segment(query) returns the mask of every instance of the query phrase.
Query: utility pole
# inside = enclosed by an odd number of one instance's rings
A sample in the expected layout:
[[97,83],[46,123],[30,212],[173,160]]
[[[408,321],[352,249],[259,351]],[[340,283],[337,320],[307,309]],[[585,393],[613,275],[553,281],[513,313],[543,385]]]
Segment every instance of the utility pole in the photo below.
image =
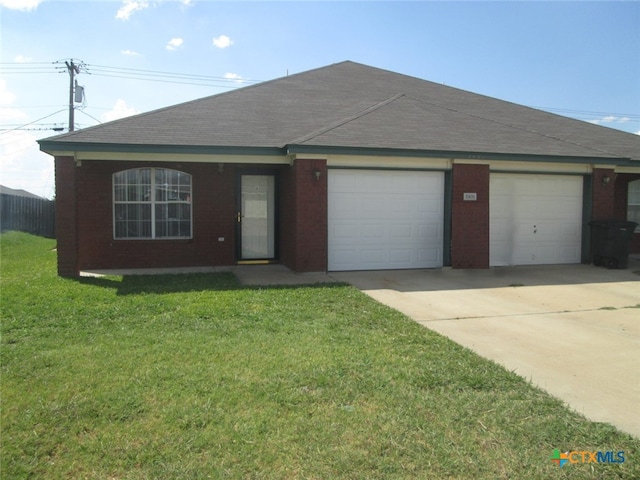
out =
[[69,132],[74,131],[74,75],[79,74],[80,72],[80,67],[74,64],[73,59],[71,59],[69,63],[65,61],[70,78],[69,97]]

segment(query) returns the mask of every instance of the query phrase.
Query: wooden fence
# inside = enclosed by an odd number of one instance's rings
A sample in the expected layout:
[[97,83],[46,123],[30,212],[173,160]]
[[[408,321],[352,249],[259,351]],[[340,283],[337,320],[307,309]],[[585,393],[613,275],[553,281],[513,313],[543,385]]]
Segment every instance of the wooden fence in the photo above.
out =
[[0,194],[0,226],[2,231],[12,230],[25,232],[40,236],[51,238],[55,238],[55,202],[49,200],[5,194]]

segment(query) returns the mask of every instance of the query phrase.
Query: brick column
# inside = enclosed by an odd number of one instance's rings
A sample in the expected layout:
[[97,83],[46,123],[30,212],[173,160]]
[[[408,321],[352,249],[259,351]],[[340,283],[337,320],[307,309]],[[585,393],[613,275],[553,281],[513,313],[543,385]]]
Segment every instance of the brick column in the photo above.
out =
[[[303,272],[326,271],[327,267],[327,244],[328,238],[327,215],[327,171],[326,160],[296,160],[295,164],[296,170],[297,236],[297,271]],[[317,179],[315,173],[320,172]]]
[[55,157],[56,198],[55,196],[57,253],[58,265],[58,275],[65,277],[79,276],[79,259],[77,213],[77,168],[73,157]]
[[[489,268],[489,165],[465,164],[454,164],[452,174],[452,203],[451,246],[451,262],[453,268]],[[474,194],[475,198],[471,195],[465,200],[465,193]]]
[[[281,251],[281,260],[288,266],[297,272],[308,272],[327,271],[327,173],[326,160],[317,160],[297,159],[286,176],[281,198],[283,202],[282,208],[287,213],[281,217],[282,224],[281,246],[286,251]],[[319,172],[320,177],[316,178],[315,172]]]
[[594,168],[592,174],[592,220],[610,220],[615,218],[615,182],[616,176],[613,169],[603,168]]

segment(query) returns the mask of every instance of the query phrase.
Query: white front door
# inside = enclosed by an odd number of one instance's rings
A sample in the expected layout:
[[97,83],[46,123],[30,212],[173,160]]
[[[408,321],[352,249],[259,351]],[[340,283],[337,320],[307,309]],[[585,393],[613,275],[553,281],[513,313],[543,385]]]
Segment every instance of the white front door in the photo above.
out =
[[583,180],[582,176],[496,173],[490,176],[490,266],[580,263],[582,238],[582,201]]
[[240,223],[240,260],[265,259],[273,259],[275,255],[275,177],[271,175],[241,175],[240,211],[238,219]]
[[333,169],[328,172],[328,270],[333,271],[424,268],[441,267],[443,262],[444,174],[440,172],[410,171]]

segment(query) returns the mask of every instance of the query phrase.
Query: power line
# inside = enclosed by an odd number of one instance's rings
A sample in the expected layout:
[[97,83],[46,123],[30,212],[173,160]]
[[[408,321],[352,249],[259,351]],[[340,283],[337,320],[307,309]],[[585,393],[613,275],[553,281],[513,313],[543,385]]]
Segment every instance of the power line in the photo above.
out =
[[[218,76],[177,72],[158,71],[91,64],[82,64],[86,68],[85,72],[91,75],[132,80],[145,80],[158,82],[224,88],[229,88],[230,85],[245,85],[259,83],[261,80],[252,80],[241,78],[231,78]],[[43,62],[25,63],[8,62],[0,63],[0,70],[5,74],[32,74],[53,73],[57,71],[65,71],[65,67],[56,65],[64,61],[59,61],[48,64]],[[30,66],[35,64],[42,65],[49,65],[49,68]]]
[[204,79],[214,81],[224,81],[240,83],[258,83],[262,80],[252,80],[240,78],[233,78],[208,75],[195,74],[176,72],[157,71],[149,70],[107,66],[101,65],[89,64],[90,72],[103,71],[114,73],[127,73],[144,76],[164,77],[175,78]]
[[0,131],[12,131],[16,130],[21,131],[55,131],[59,132],[65,130],[65,127],[60,126],[58,127],[54,127],[32,128],[20,128],[8,130],[9,129],[0,129]]
[[559,108],[548,107],[534,106],[530,106],[533,108],[546,111],[561,112],[568,114],[576,115],[591,116],[599,117],[614,116],[620,118],[627,118],[630,120],[640,119],[640,114],[634,113],[604,112],[592,111],[578,110]]
[[103,77],[118,78],[132,80],[140,80],[156,82],[165,83],[176,84],[189,85],[210,87],[225,88],[231,88],[231,85],[221,85],[209,83],[201,83],[189,82],[170,80],[164,80],[160,78],[141,78],[129,76],[116,75],[112,75],[108,74],[99,73],[94,75]]
[[103,122],[89,114],[82,109],[78,109],[78,112],[82,113],[87,116],[101,124]]
[[5,132],[1,133],[0,134],[1,135],[17,130],[19,130],[23,128],[45,119],[53,116],[57,114],[65,111],[67,109],[63,109],[58,111],[41,118],[12,129],[6,130]]

